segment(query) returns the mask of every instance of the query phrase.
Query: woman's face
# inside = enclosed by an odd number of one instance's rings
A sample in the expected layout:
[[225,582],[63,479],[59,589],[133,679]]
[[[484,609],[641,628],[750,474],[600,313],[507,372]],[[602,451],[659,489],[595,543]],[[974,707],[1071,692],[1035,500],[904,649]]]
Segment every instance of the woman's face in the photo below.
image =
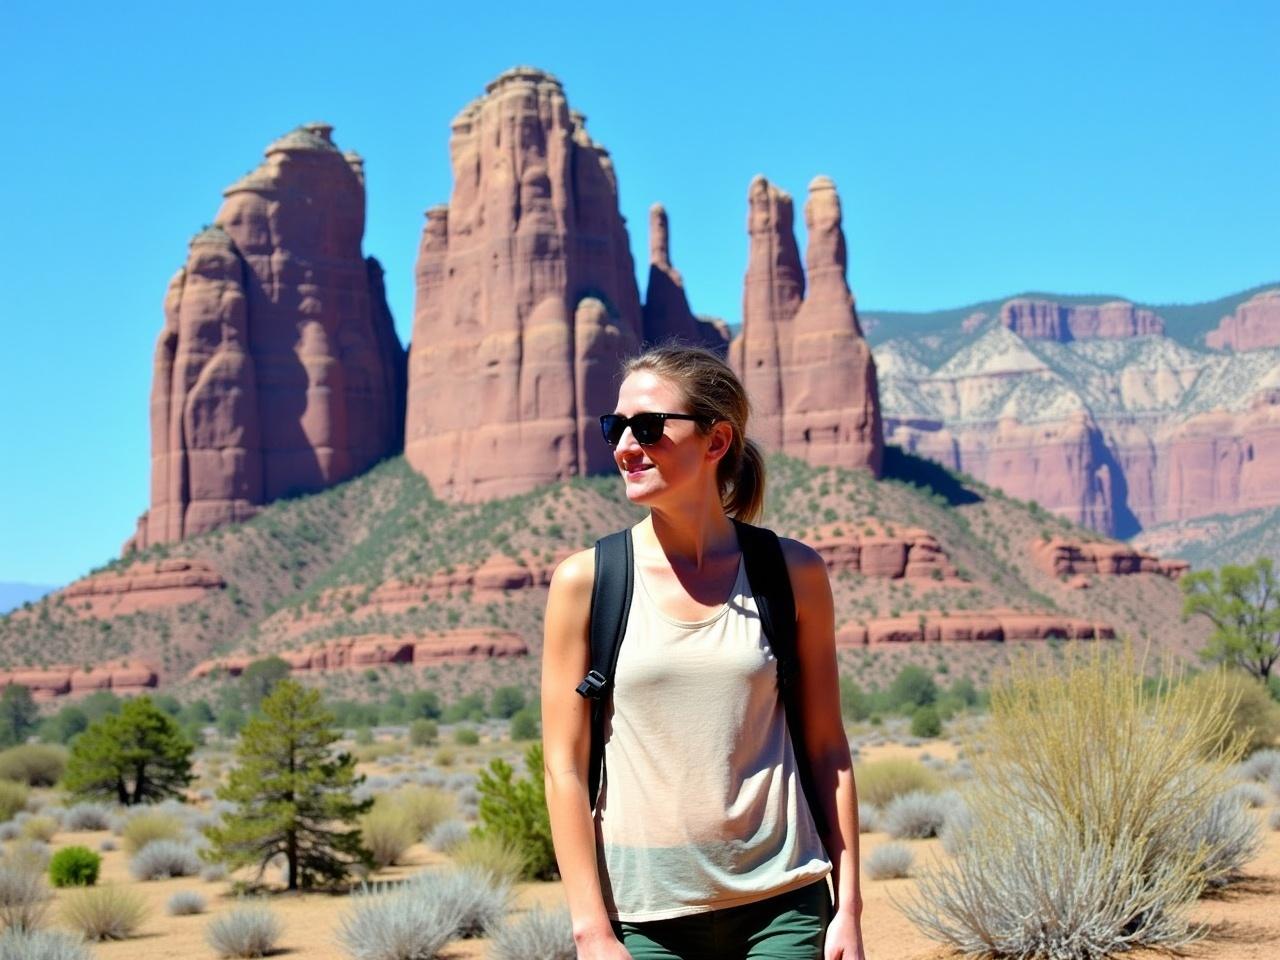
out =
[[[650,505],[682,496],[700,498],[709,479],[713,486],[716,466],[725,445],[718,430],[705,435],[695,421],[670,420],[665,423],[664,433],[656,443],[643,446],[636,441],[630,428],[626,429],[613,452],[615,461],[625,481],[626,496],[633,503]],[[615,412],[629,417],[644,412],[689,413],[689,407],[680,389],[672,382],[650,371],[638,371],[628,376],[621,385]]]

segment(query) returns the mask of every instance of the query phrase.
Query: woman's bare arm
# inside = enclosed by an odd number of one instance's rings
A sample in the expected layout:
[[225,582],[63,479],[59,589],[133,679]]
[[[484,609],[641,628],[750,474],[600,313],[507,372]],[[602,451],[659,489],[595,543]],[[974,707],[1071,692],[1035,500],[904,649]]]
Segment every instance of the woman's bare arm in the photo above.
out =
[[800,695],[803,717],[805,747],[827,827],[823,841],[833,865],[832,877],[837,909],[828,932],[826,957],[861,960],[863,953],[860,921],[862,906],[859,877],[859,834],[856,793],[851,758],[840,709],[838,667],[835,651],[833,601],[825,563],[818,554],[802,542],[782,540],[796,604]]
[[589,621],[594,572],[594,550],[585,550],[565,559],[556,570],[550,585],[545,618],[541,692],[546,796],[558,866],[563,880],[580,957],[628,957],[614,935],[603,900],[598,873],[594,826],[587,792],[590,743],[590,703],[576,693],[576,687],[589,669]]

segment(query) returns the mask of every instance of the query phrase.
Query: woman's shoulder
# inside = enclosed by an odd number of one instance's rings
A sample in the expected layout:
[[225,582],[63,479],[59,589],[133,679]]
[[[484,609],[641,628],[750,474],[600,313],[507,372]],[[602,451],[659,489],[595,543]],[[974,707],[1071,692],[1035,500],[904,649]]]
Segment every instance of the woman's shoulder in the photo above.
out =
[[549,588],[552,592],[573,597],[589,596],[593,586],[595,573],[595,550],[594,546],[573,553],[560,562],[553,573]]

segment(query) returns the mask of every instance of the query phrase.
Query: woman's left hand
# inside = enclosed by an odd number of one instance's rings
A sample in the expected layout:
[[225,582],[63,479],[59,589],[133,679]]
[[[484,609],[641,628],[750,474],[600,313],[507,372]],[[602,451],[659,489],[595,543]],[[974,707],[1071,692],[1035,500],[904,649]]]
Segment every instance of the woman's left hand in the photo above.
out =
[[827,929],[824,950],[824,960],[866,960],[859,921],[851,911],[836,911]]

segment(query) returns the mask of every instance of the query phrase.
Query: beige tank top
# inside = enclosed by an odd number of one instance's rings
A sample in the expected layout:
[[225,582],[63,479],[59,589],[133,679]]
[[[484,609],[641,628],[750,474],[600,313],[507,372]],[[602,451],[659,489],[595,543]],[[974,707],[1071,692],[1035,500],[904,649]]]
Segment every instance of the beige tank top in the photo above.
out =
[[749,903],[796,889],[825,876],[831,868],[802,790],[776,682],[776,660],[764,635],[742,562],[728,603],[697,623],[677,621],[658,611],[637,564],[630,612],[619,654],[611,709],[605,724],[605,779],[595,818],[600,873],[606,907],[611,918],[632,922],[664,919]]

